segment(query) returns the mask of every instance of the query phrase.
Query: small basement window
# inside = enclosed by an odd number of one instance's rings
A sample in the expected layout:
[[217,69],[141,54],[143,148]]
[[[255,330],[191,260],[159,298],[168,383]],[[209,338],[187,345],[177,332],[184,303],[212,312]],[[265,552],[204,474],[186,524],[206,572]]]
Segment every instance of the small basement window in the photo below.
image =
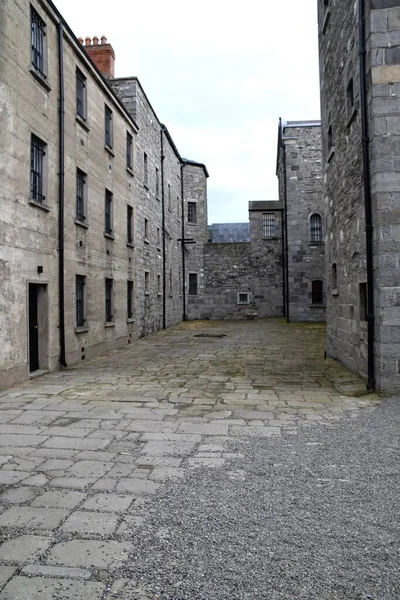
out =
[[239,292],[237,296],[237,303],[240,304],[249,304],[250,302],[250,294],[247,292]]

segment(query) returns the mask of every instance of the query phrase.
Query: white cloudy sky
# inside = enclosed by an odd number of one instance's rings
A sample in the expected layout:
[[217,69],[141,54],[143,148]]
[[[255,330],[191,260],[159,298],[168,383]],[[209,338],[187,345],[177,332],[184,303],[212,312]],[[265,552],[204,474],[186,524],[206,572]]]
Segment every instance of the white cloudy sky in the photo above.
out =
[[166,124],[182,155],[206,164],[210,173],[208,182],[209,222],[247,222],[247,201],[277,198],[277,182],[275,174],[277,128],[279,116],[287,120],[319,118],[319,107],[316,0],[241,0],[202,0],[194,3],[183,0],[53,0],[77,36],[106,35],[116,54],[116,77],[137,75],[160,119]]

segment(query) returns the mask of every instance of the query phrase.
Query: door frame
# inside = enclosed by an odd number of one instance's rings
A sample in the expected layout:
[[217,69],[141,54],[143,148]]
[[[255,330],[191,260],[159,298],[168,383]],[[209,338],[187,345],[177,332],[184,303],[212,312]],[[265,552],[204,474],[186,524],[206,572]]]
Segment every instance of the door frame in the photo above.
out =
[[30,285],[36,286],[37,292],[38,329],[38,357],[39,371],[45,370],[49,370],[49,285],[48,281],[36,280],[27,280],[26,293],[26,320],[27,342],[27,363],[30,374],[35,373],[35,371],[30,372],[30,340],[29,307],[30,297],[29,293]]

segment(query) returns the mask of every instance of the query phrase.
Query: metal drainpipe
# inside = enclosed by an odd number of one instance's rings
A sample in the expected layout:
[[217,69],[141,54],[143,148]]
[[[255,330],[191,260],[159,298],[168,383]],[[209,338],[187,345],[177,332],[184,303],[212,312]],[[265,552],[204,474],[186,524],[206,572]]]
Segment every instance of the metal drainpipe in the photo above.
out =
[[166,256],[165,213],[165,205],[164,182],[164,158],[165,160],[164,151],[164,131],[162,126],[161,128],[160,134],[161,144],[161,192],[162,214],[162,238],[163,260],[163,329],[166,330]]
[[284,253],[285,267],[285,275],[286,309],[286,320],[288,324],[290,322],[289,299],[289,287],[288,246],[288,239],[287,216],[287,188],[286,165],[286,149],[285,145],[281,139],[283,158],[283,168],[284,190],[284,219],[285,241],[285,249]]
[[181,218],[182,222],[181,233],[182,241],[181,245],[182,257],[182,291],[183,309],[183,313],[182,318],[185,322],[187,318],[186,311],[186,292],[185,287],[186,277],[185,268],[186,270],[185,261],[185,223],[184,219],[185,215],[184,208],[184,188],[183,175],[184,165],[185,164],[181,163]]
[[367,387],[369,391],[373,391],[376,385],[375,374],[374,339],[374,325],[375,321],[374,306],[373,254],[373,227],[371,189],[369,138],[366,73],[366,46],[365,23],[365,4],[364,0],[358,0],[359,32],[359,56],[360,78],[360,107],[361,113],[362,135],[363,167],[366,240],[367,296],[367,304],[368,376]]
[[282,265],[282,282],[283,304],[283,316],[286,316],[286,291],[285,268],[285,245],[284,226],[285,210],[280,210],[281,218],[281,243]]
[[63,39],[64,33],[63,24],[59,22],[58,27],[59,75],[59,177],[59,260],[58,264],[59,288],[59,320],[60,352],[59,361],[63,368],[67,366],[66,360],[65,341],[65,311],[64,288],[64,198],[65,176],[65,124],[64,126],[65,114],[64,80]]

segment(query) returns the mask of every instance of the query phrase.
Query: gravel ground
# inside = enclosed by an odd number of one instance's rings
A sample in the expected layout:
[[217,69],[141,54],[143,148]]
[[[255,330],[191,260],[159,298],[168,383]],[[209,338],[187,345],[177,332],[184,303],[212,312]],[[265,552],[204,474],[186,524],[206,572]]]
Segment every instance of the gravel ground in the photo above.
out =
[[350,415],[332,427],[320,425],[300,430],[298,435],[272,439],[255,439],[245,446],[238,444],[232,449],[244,453],[245,458],[222,468],[195,471],[183,482],[167,484],[163,493],[143,507],[146,518],[134,539],[135,552],[126,576],[131,579],[131,594],[127,588],[121,597],[178,600],[260,599],[321,600],[400,599],[399,452],[400,400],[386,400],[375,410],[367,410],[352,419]]

